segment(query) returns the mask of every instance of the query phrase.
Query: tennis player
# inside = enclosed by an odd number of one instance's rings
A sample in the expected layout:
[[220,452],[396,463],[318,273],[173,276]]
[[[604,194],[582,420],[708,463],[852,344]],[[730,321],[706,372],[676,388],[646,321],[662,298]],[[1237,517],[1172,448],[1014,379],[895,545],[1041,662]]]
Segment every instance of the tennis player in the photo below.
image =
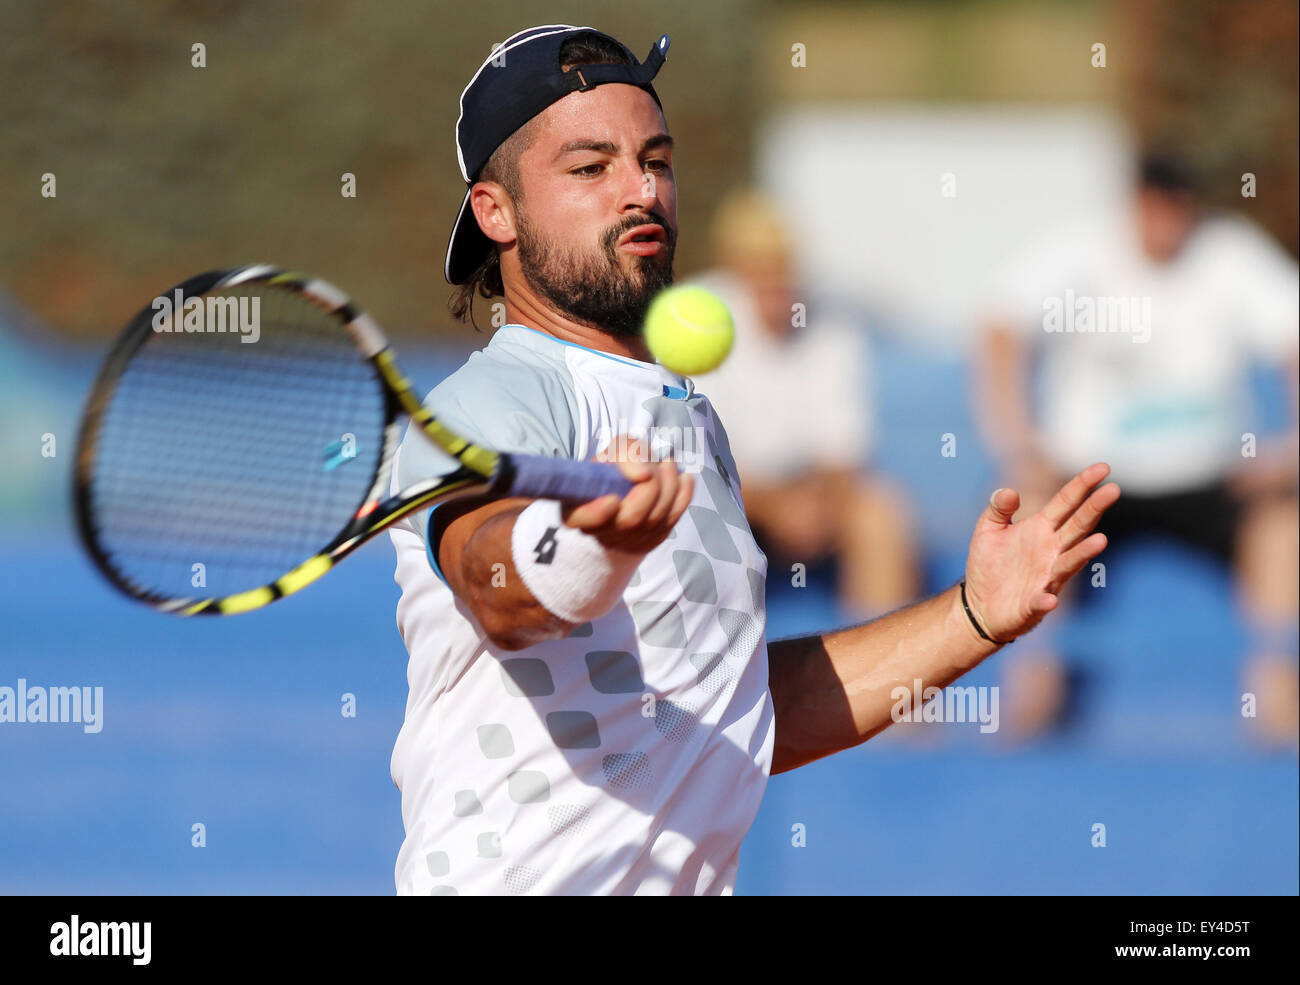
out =
[[[741,843],[756,814],[769,776],[858,744],[891,725],[894,685],[944,686],[1035,625],[1056,606],[1061,586],[1106,545],[1091,529],[1119,494],[1102,463],[1076,474],[1041,512],[1013,524],[1019,495],[999,489],[976,524],[963,585],[857,628],[768,645],[765,639],[765,559],[749,530],[725,430],[704,394],[652,360],[638,331],[651,296],[672,281],[678,218],[672,140],[652,81],[665,60],[666,35],[641,63],[620,42],[588,28],[549,24],[511,36],[480,66],[461,96],[455,143],[467,191],[449,242],[445,270],[457,316],[469,316],[474,296],[498,297],[504,317],[488,345],[428,395],[430,409],[468,437],[505,451],[612,460],[635,485],[629,493],[567,508],[550,501],[453,502],[394,526],[399,627],[410,654],[407,714],[391,760],[406,831],[394,874],[401,894],[731,894]],[[422,437],[409,434],[400,450],[394,488],[447,471],[451,464]]]

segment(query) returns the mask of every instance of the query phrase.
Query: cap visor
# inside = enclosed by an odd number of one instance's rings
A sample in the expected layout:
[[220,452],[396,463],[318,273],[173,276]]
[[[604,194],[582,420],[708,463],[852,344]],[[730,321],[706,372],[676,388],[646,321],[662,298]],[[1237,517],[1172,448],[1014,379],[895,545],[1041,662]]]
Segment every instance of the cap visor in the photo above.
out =
[[472,187],[466,192],[449,240],[444,267],[444,277],[451,285],[462,285],[478,267],[492,248],[492,241],[483,235],[474,216],[470,201]]

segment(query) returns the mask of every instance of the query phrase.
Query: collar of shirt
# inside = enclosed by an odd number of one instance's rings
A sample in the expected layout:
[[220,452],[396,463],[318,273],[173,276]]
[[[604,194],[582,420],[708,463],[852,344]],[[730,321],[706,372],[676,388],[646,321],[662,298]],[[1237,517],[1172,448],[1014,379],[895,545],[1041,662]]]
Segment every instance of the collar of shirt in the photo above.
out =
[[540,350],[553,346],[569,347],[609,361],[610,365],[604,372],[616,378],[625,378],[630,385],[651,390],[660,390],[664,395],[684,400],[694,394],[694,380],[678,375],[657,363],[641,361],[587,347],[520,324],[510,323],[499,328],[493,337],[493,341],[509,342]]

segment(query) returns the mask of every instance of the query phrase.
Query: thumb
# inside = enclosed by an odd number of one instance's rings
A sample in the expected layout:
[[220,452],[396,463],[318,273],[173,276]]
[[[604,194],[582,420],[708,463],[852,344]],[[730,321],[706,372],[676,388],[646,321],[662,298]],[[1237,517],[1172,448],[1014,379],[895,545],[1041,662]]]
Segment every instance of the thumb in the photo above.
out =
[[566,504],[562,505],[562,517],[565,524],[572,528],[586,531],[609,524],[617,514],[621,498],[614,494],[609,494],[576,506]]
[[1000,488],[991,495],[988,508],[981,515],[979,525],[987,525],[1002,527],[1009,525],[1020,504],[1020,497],[1016,490],[1009,488]]

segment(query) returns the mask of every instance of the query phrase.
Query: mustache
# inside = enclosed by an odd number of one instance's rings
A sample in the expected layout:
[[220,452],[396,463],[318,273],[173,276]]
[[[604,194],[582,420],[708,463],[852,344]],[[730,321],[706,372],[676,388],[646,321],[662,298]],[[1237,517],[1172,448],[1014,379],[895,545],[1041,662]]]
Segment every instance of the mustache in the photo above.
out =
[[605,237],[605,246],[610,250],[614,249],[622,235],[628,231],[639,226],[648,225],[656,225],[664,229],[666,242],[670,245],[675,241],[675,231],[662,216],[654,213],[649,213],[642,216],[633,216],[618,226],[608,231]]

